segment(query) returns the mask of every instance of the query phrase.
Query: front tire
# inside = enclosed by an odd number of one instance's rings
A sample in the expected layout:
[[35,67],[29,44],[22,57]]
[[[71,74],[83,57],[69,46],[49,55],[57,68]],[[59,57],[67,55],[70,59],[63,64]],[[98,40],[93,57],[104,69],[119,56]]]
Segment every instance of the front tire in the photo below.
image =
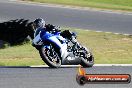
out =
[[49,67],[53,68],[57,68],[61,66],[61,60],[58,54],[55,50],[53,46],[51,45],[50,44],[50,49],[47,48],[43,46],[42,47],[39,51],[40,55],[42,59]]

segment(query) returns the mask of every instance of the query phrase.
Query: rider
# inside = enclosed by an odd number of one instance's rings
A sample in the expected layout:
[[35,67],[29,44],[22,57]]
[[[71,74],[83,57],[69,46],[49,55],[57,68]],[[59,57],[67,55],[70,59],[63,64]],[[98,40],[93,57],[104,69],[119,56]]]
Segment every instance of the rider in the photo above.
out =
[[34,20],[33,25],[33,26],[35,30],[34,37],[34,41],[33,39],[32,45],[37,49],[39,49],[40,46],[38,46],[42,44],[42,38],[41,40],[42,35],[41,37],[42,33],[44,33],[48,31],[50,34],[50,30],[51,31],[56,27],[54,25],[48,24],[46,25],[45,21],[43,20],[45,19],[39,18],[38,18]]
[[[35,31],[34,36],[34,38],[32,44],[37,50],[40,50],[42,43],[43,45],[43,39],[42,41],[43,37],[43,33],[47,33],[48,32],[52,34],[50,35],[54,34],[53,35],[56,33],[52,31],[57,31],[58,33],[59,30],[55,28],[56,27],[50,24],[46,25],[44,20],[41,18],[37,18],[39,19],[36,19],[33,23]],[[76,40],[77,39],[72,38],[72,36],[76,36],[76,35],[68,30],[67,30],[60,32],[60,35],[64,38],[65,38],[74,42],[75,45],[76,43],[75,39]],[[63,59],[63,64],[64,62],[69,63],[69,60],[72,60],[76,58],[69,56],[71,55],[67,53],[67,56],[66,54],[64,61]],[[61,41],[61,38],[60,41],[62,42],[64,41]]]
[[[52,30],[55,29],[57,29],[55,31],[59,31],[60,30],[55,28],[55,26],[54,25],[48,24],[46,25],[45,21],[41,18],[38,18],[34,20],[33,25],[35,30],[33,43],[31,44],[37,49],[39,49],[40,45],[42,45],[43,42],[42,41],[41,36],[42,38],[41,34],[44,33],[48,31],[50,34],[50,31],[54,31]],[[59,34],[63,37],[71,40],[74,40],[75,43],[75,40],[73,39],[69,39],[73,37],[72,36],[73,34],[68,30],[64,30],[66,31],[63,31]],[[52,32],[51,33],[53,34]]]
[[45,31],[49,30],[49,24],[51,26],[49,23],[47,26],[44,20],[45,19],[40,18],[38,18],[34,20],[33,25],[35,31],[34,36],[33,42],[32,43],[32,47],[33,45],[36,49],[40,49],[39,48],[42,43],[42,41],[41,36],[42,38],[41,34],[47,32]]
[[38,32],[44,31],[46,29],[45,26],[45,21],[41,18],[37,18],[39,19],[35,19],[35,21],[33,23],[35,31],[34,36],[35,37],[40,33]]
[[32,41],[32,46],[33,46],[37,49],[39,48],[37,47],[40,42],[39,43],[40,39],[40,36],[37,36],[38,34],[44,31],[45,31],[46,27],[45,29],[45,21],[43,19],[39,18],[38,18],[34,20],[33,25],[35,31],[34,36],[33,43]]

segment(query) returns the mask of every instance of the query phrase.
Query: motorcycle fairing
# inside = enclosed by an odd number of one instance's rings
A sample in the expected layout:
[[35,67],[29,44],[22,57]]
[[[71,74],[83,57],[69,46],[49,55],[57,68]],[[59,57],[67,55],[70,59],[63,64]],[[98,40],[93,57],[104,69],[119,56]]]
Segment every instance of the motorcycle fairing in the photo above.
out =
[[[42,40],[45,42],[51,42],[52,43],[59,49],[61,56],[62,59],[66,58],[68,54],[67,49],[66,39],[65,39],[62,37],[58,35],[54,35],[50,33],[46,32],[42,37]],[[47,47],[48,47],[48,46],[47,45]]]

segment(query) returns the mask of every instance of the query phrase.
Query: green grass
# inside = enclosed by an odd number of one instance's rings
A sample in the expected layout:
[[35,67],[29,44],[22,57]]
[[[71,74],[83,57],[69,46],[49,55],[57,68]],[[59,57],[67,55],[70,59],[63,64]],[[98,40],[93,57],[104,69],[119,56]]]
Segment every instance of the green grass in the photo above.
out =
[[0,49],[0,66],[24,66],[35,65],[39,65],[43,64],[43,62],[39,56],[39,53],[32,47],[30,43],[25,43],[27,44],[17,46],[9,47],[4,49]]
[[[69,29],[73,31],[77,32],[78,36],[77,38],[79,42],[87,47],[91,48],[92,51],[95,57],[95,64],[132,64],[132,36],[120,35],[122,34],[118,35],[111,33],[104,33],[102,32],[98,33],[93,31],[89,31],[77,29],[65,28],[63,29]],[[32,47],[30,43],[28,43],[26,44],[17,46],[9,47],[4,49],[0,49],[0,66],[22,66],[37,65],[41,65],[45,63],[41,60],[41,59],[37,50],[33,47]]]
[[92,31],[87,31],[77,30],[78,34],[79,34],[78,37],[78,41],[84,45],[92,49],[93,53],[95,57],[95,63],[98,64],[132,64],[132,36],[118,35],[111,33],[99,33]]
[[108,9],[121,10],[132,11],[132,0],[22,0],[25,1],[31,1],[45,3],[52,3],[59,4],[70,5],[77,6],[88,7],[92,7],[99,8]]

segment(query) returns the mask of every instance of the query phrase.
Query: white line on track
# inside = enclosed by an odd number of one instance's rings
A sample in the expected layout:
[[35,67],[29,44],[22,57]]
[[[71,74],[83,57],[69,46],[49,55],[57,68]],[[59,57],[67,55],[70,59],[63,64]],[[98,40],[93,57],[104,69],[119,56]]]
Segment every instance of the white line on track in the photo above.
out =
[[[94,66],[98,67],[99,66],[105,66],[103,67],[108,66],[132,66],[132,64],[95,64]],[[68,68],[73,67],[80,67],[82,65],[63,65],[60,67],[70,67]],[[50,67],[46,65],[35,65],[33,66],[29,66],[32,67]]]
[[[84,10],[95,11],[109,13],[121,14],[126,15],[132,15],[132,12],[124,12],[116,11],[110,10],[112,11],[108,10],[101,10],[88,7],[84,7],[72,6],[62,5],[56,4],[42,3],[30,2],[18,0],[8,0],[14,2],[15,3],[19,3],[27,5],[41,6],[47,7],[51,7],[64,8],[73,9]],[[118,35],[120,34],[125,35],[132,35],[132,34],[127,34],[119,33],[113,33]],[[104,32],[106,33],[112,33],[114,32]],[[98,32],[102,32],[104,31],[95,31]]]
[[[98,31],[94,31],[100,33],[102,32],[110,34],[111,33],[118,35],[120,35],[131,36],[132,34],[128,34],[118,33],[110,32]],[[86,31],[93,31],[91,30],[83,30]]]
[[[80,65],[63,65],[60,67],[80,67]],[[47,65],[35,65],[33,66],[29,66],[32,67],[50,67]]]
[[93,66],[132,66],[132,64],[96,64]]
[[8,0],[11,1],[18,1],[16,0]]

